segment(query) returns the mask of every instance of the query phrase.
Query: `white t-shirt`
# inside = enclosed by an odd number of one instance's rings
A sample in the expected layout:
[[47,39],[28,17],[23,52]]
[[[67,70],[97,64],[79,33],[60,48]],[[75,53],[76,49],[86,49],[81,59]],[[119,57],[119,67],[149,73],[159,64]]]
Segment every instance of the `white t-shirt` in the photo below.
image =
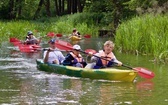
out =
[[[57,60],[58,62],[59,60],[59,64],[62,63],[65,58],[62,53],[63,52],[61,52],[57,50],[49,52],[48,61],[48,63],[51,63],[52,65],[53,61]],[[47,53],[47,51],[44,51],[43,57],[44,59]]]

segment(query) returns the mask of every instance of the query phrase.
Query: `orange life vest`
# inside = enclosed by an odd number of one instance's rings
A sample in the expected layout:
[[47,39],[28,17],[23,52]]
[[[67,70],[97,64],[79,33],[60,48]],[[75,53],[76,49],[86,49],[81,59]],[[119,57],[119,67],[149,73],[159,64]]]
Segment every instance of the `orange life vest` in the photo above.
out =
[[[102,57],[108,60],[103,60],[103,59],[101,59],[102,63],[105,66],[108,65],[109,61],[111,61],[114,58],[114,54],[111,52],[109,54],[105,54],[105,52],[104,51],[102,51],[99,53],[99,57]],[[108,61],[109,60],[109,61]]]
[[83,62],[83,58],[82,58],[81,54],[76,55],[72,52],[69,53],[74,57],[75,60],[76,58],[77,62],[80,62],[78,63]]

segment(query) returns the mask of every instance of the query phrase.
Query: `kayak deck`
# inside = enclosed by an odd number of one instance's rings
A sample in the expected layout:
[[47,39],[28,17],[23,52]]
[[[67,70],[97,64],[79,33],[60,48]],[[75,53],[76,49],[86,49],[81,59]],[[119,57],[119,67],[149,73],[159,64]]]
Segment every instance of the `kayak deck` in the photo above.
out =
[[132,82],[133,82],[133,81],[137,75],[137,72],[133,70],[122,70],[113,68],[101,69],[95,69],[81,68],[70,66],[66,66],[54,64],[44,64],[42,60],[41,59],[37,59],[36,62],[37,63],[37,67],[39,70],[52,73],[61,74],[74,77],[88,78],[93,79],[98,79],[114,81],[115,81]]

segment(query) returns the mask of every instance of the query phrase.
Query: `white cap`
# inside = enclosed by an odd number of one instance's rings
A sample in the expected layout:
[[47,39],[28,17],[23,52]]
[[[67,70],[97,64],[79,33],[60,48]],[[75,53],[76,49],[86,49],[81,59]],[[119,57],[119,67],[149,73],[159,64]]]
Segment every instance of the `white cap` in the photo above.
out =
[[79,45],[75,45],[74,44],[73,49],[80,50],[81,48]]

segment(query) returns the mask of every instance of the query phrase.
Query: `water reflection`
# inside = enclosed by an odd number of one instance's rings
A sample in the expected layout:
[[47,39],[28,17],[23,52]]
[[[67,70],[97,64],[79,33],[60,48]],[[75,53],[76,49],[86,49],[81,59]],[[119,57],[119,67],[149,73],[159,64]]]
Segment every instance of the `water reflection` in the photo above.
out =
[[154,87],[154,85],[153,81],[149,80],[146,80],[138,82],[136,84],[136,89],[139,91],[152,91]]

